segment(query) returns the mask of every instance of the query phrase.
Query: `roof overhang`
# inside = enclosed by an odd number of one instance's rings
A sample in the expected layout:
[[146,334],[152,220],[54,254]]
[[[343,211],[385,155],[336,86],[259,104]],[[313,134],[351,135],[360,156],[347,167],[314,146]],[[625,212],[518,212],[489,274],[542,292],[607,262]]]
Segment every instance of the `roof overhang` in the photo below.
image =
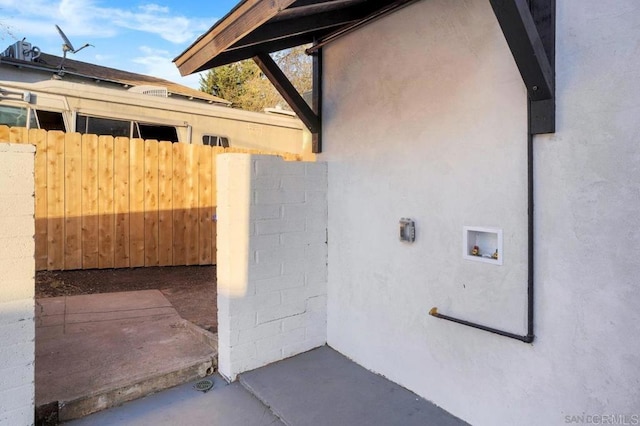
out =
[[254,57],[261,53],[269,53],[297,46],[320,41],[334,34],[363,21],[369,21],[373,17],[409,4],[416,0],[243,0],[180,55],[174,61],[182,75],[186,75]]

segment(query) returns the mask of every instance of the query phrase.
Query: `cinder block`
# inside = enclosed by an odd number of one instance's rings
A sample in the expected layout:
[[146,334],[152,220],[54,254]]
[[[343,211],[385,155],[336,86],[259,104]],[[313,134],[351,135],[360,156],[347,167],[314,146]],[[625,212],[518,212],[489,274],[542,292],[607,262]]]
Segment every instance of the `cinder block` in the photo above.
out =
[[254,236],[250,239],[250,250],[253,251],[257,250],[278,249],[281,245],[280,240],[280,236],[277,234],[270,234],[266,235],[262,235]]
[[326,312],[327,306],[327,295],[320,295],[318,296],[309,298],[306,302],[306,312]]
[[306,217],[305,222],[305,229],[310,232],[322,231],[326,231],[328,226],[328,217],[326,212],[313,211],[309,213]]
[[281,244],[285,246],[294,247],[305,246],[309,244],[326,244],[327,239],[326,236],[326,231],[322,230],[317,230],[315,231],[308,231],[285,233],[281,234],[280,237]]
[[318,191],[306,190],[305,193],[305,203],[311,206],[314,206],[322,208],[326,208],[327,204],[327,191]]
[[257,340],[256,342],[256,346],[258,353],[275,351],[276,350],[281,351],[283,347],[289,344],[293,344],[304,340],[305,336],[305,332],[304,328],[298,328],[286,332],[272,338]]
[[304,176],[306,169],[306,162],[283,162],[284,166],[281,171],[281,174],[285,176],[288,175]]
[[[32,341],[35,336],[35,320],[32,314],[32,316],[16,322],[0,325],[0,336],[2,343],[2,345],[9,349],[12,346],[16,345],[19,347],[15,350],[20,350],[19,346],[23,343]],[[21,360],[28,359],[23,357],[22,356]],[[23,355],[29,355],[28,353]]]
[[305,177],[297,175],[288,175],[286,176],[281,176],[280,181],[280,188],[286,191],[304,192],[305,188]]
[[254,176],[277,176],[282,174],[282,171],[286,163],[282,158],[274,156],[253,155],[252,158],[253,168],[253,172]]
[[251,186],[253,191],[266,190],[272,190],[281,188],[281,178],[277,175],[268,175],[264,176],[258,176],[253,178]]
[[258,264],[263,263],[276,263],[280,264],[286,260],[291,261],[301,261],[305,259],[305,251],[299,247],[291,247],[281,245],[275,248],[260,250],[256,251]]
[[271,190],[265,189],[263,190],[255,191],[253,199],[256,205],[290,204],[293,203],[301,203],[305,201],[305,191],[289,191],[282,189],[275,189]]
[[248,277],[251,282],[256,282],[260,280],[274,279],[283,275],[282,268],[280,264],[259,264],[257,265],[250,265],[248,273]]
[[308,263],[306,267],[305,274],[305,285],[310,286],[319,285],[325,285],[328,281],[328,275],[326,259],[322,259],[318,258],[316,260],[307,258]]
[[238,361],[255,358],[257,357],[255,342],[250,342],[248,343],[235,345],[230,348],[230,354],[232,362],[234,363]]
[[262,280],[258,280],[254,281],[257,295],[264,293],[273,292],[281,290],[304,286],[304,275],[301,273],[291,275],[285,275],[273,278]]
[[282,333],[282,321],[278,320],[260,324],[252,328],[239,331],[238,344],[242,344],[252,342],[256,342],[262,339],[272,339]]
[[234,298],[230,300],[230,308],[232,315],[235,313],[253,313],[262,308],[266,308],[279,305],[282,303],[281,298],[281,291],[272,291],[270,292],[262,292],[250,297],[240,298]]
[[314,342],[310,342],[305,340],[298,342],[289,344],[283,347],[282,354],[283,358],[291,357],[308,351],[315,348],[323,345],[325,343],[318,344],[314,344]]
[[305,230],[305,220],[300,220],[290,221],[282,219],[283,220],[269,220],[259,221],[255,222],[256,230],[256,235],[261,235],[276,234],[288,232],[297,232]]
[[255,311],[248,312],[234,312],[229,315],[229,331],[238,331],[244,329],[248,329],[257,325],[257,316]]
[[307,162],[302,164],[306,165],[305,166],[305,174],[308,176],[314,176],[321,175],[328,176],[328,164],[325,162]]
[[0,369],[0,390],[6,390],[18,386],[27,386],[34,383],[34,375],[33,370],[31,367],[32,361],[25,360],[24,364],[25,368],[12,368]]
[[263,220],[274,219],[278,219],[282,218],[282,207],[279,205],[253,205],[251,209],[250,216],[250,221]]
[[306,220],[306,218],[309,213],[309,206],[303,203],[297,204],[284,205],[282,209],[282,219],[292,221]]
[[308,324],[309,319],[306,312],[301,314],[285,318],[282,321],[282,332],[288,332],[295,329],[304,329]]
[[262,309],[257,310],[257,320],[258,324],[261,324],[288,317],[295,315],[299,315],[305,311],[305,301],[302,301],[286,305],[282,304],[278,306]]

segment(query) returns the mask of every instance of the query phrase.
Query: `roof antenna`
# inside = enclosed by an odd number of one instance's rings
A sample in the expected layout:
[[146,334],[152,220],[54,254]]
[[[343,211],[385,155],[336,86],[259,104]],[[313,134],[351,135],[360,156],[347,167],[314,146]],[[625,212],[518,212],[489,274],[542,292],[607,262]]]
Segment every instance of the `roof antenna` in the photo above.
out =
[[63,59],[60,64],[59,67],[58,75],[62,76],[64,74],[64,70],[63,65],[65,61],[67,56],[67,52],[70,52],[74,54],[85,48],[90,46],[95,47],[88,43],[77,49],[75,49],[69,39],[58,25],[55,25],[56,29],[63,40],[62,48],[63,54]]

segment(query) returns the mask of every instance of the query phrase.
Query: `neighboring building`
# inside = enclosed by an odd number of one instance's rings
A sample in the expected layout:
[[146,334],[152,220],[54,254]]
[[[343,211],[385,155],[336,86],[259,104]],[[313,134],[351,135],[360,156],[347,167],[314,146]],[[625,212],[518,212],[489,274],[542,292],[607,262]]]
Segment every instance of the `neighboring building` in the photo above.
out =
[[[389,1],[383,2],[286,0],[273,7],[253,7],[261,1],[244,0],[175,61],[183,74],[254,56],[268,72],[268,52],[315,40],[319,45],[317,75],[322,78],[321,110],[302,119],[314,130],[319,159],[328,163],[328,221],[327,344],[371,370],[384,375],[474,425],[542,425],[580,423],[637,424],[640,420],[640,293],[637,286],[640,273],[640,157],[638,109],[640,105],[640,10],[636,1],[565,0],[539,0]],[[407,216],[415,221],[415,243],[399,242],[398,221]],[[290,95],[293,109],[304,110],[295,94]],[[220,328],[222,351],[229,340]],[[226,306],[235,309],[243,303],[241,298]],[[446,319],[468,320],[465,326]],[[408,4],[393,13],[383,11]],[[545,82],[528,84],[541,76]],[[491,333],[472,326],[487,326]],[[532,223],[528,214],[535,204]]]
[[0,124],[36,128],[170,141],[288,152],[299,154],[309,151],[309,136],[298,118],[281,114],[252,112],[229,108],[230,102],[204,92],[161,79],[60,57],[40,52],[38,48],[24,41],[19,41],[0,54]]

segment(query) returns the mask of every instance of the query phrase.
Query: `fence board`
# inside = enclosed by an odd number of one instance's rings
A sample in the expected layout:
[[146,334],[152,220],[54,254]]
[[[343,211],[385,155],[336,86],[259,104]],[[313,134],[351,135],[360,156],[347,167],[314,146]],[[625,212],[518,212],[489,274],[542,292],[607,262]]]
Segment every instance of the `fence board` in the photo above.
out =
[[130,190],[131,206],[131,267],[139,267],[144,266],[145,260],[145,242],[144,219],[145,174],[144,165],[144,141],[141,139],[133,139],[130,141],[131,167],[131,186]]
[[129,195],[130,177],[130,140],[127,138],[119,137],[114,140],[114,201],[115,223],[115,241],[114,264],[115,268],[124,268],[130,266],[130,201]]
[[226,152],[258,153],[250,150],[115,138],[108,136],[84,135],[0,126],[0,141],[35,144],[37,148],[35,159],[35,258],[37,270],[85,269],[123,267],[210,264],[216,261],[216,224],[212,219],[216,211],[216,155]]
[[98,141],[98,170],[99,196],[98,200],[99,216],[99,226],[98,230],[99,246],[99,268],[114,268],[115,242],[114,191],[114,139],[110,136],[99,136]]
[[186,211],[187,205],[184,192],[186,181],[185,171],[186,163],[185,153],[186,149],[186,145],[177,143],[172,145],[173,153],[173,264],[186,265],[186,237],[187,219]]
[[144,214],[145,250],[145,266],[158,266],[159,262],[159,251],[158,240],[159,226],[158,221],[159,217],[158,206],[158,194],[159,190],[158,177],[159,172],[158,157],[158,141],[145,141],[145,148],[144,162],[145,178]]
[[[48,255],[48,247],[47,237],[48,233],[47,200],[47,132],[43,130],[38,130],[34,129],[29,132],[29,139],[36,147],[35,161],[34,165],[35,195],[35,264],[36,270],[42,270],[47,269]],[[2,135],[3,130],[0,126],[0,140],[2,140]],[[3,126],[6,130],[8,136],[8,128]]]
[[82,258],[82,265],[83,269],[99,268],[99,248],[98,235],[99,223],[98,216],[99,212],[98,203],[99,190],[98,175],[98,136],[86,134],[82,136],[82,249],[83,253]]
[[212,193],[216,189],[211,187],[212,177],[212,167],[213,153],[207,146],[196,146],[196,150],[198,157],[199,189],[199,196],[198,200],[199,210],[199,228],[198,251],[198,261],[200,265],[212,264],[212,247],[211,243],[212,237],[212,228],[213,202]]
[[64,217],[65,221],[64,232],[64,269],[78,269],[82,268],[82,154],[81,135],[78,133],[68,133],[65,138],[64,153],[64,183],[65,187],[64,194]]
[[171,143],[167,142],[160,142],[158,146],[158,175],[159,179],[158,192],[158,264],[161,266],[173,265],[173,162],[173,147]]
[[64,175],[64,152],[65,144],[64,142],[65,134],[61,132],[49,132],[47,139],[47,204],[48,226],[47,230],[48,236],[48,258],[47,269],[52,270],[57,270],[64,269]]
[[199,180],[197,147],[184,145],[188,148],[185,151],[185,179],[184,183],[185,223],[185,259],[186,265],[192,265],[199,264],[198,254],[198,248],[199,240],[198,236],[199,232],[198,202],[199,192]]

